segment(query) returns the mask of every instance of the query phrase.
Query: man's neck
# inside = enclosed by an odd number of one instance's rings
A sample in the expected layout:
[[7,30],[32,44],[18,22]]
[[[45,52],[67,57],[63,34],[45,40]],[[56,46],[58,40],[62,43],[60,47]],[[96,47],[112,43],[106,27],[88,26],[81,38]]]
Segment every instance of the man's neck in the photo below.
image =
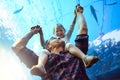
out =
[[63,51],[65,50],[61,47],[57,48],[55,48],[50,52],[57,54],[58,54],[62,51]]

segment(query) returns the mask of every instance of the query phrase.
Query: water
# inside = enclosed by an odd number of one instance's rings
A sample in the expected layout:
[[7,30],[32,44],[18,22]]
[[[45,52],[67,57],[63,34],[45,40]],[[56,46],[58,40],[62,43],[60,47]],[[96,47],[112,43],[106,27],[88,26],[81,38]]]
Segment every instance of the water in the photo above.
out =
[[[73,13],[75,5],[79,3],[84,7],[84,14],[88,27],[89,33],[90,39],[89,37],[90,42],[92,42],[97,39],[100,35],[101,34],[106,34],[120,28],[120,20],[118,20],[120,17],[120,1],[118,0],[89,0],[91,1],[85,0],[62,0],[58,1],[52,0],[36,0],[38,1],[30,0],[0,0],[0,48],[0,79],[3,80],[41,80],[40,77],[31,75],[28,68],[22,63],[20,61],[16,55],[12,52],[11,47],[15,40],[24,35],[29,31],[31,27],[38,24],[42,27],[44,35],[46,40],[51,36],[53,36],[53,28],[57,22],[63,24],[66,30],[66,32],[71,24],[71,23],[74,16],[74,13]],[[39,35],[35,35],[29,42],[27,46],[31,49],[38,55],[41,48],[42,48],[40,44],[38,44],[39,42]],[[74,45],[74,40],[75,36],[77,33],[77,24],[76,22],[75,29],[72,35],[71,41]],[[94,10],[91,10],[90,8],[91,4],[94,8]],[[95,12],[98,22],[98,24],[95,18],[94,14]],[[111,70],[112,68],[113,67],[108,64],[108,68],[109,66]],[[103,58],[106,56],[102,56],[101,53],[97,55],[104,57]],[[94,47],[94,49],[98,50],[100,53],[100,50]],[[117,56],[119,56],[114,53],[112,53],[113,55]],[[120,47],[116,47],[117,51]],[[116,36],[118,39],[119,40],[119,36]],[[116,61],[116,58],[112,59]],[[95,68],[91,69],[94,70]],[[118,41],[117,40],[116,45]],[[115,63],[111,64],[112,65]]]

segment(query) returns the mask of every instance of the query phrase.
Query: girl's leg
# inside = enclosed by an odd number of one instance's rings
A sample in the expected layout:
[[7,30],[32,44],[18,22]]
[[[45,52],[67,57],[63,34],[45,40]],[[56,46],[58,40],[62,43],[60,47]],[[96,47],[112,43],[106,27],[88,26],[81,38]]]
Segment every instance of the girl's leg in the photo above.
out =
[[81,59],[82,59],[85,64],[85,65],[87,68],[90,67],[100,59],[96,56],[88,56],[83,53],[80,49],[73,45],[69,43],[67,44],[66,45],[66,50],[67,50],[73,55]]
[[48,59],[48,52],[43,51],[39,54],[41,54],[39,57],[38,62],[39,63],[31,68],[31,72],[33,75],[37,75],[42,76],[46,74],[46,72],[45,67],[44,67]]

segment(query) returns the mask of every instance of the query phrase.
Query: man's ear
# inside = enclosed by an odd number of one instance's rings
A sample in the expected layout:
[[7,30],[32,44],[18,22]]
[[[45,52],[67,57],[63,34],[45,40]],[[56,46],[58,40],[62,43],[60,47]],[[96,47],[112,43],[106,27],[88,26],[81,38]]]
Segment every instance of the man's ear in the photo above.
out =
[[49,49],[49,46],[47,44],[46,49]]
[[52,47],[49,45],[47,45],[46,47],[47,51],[48,49],[50,52]]

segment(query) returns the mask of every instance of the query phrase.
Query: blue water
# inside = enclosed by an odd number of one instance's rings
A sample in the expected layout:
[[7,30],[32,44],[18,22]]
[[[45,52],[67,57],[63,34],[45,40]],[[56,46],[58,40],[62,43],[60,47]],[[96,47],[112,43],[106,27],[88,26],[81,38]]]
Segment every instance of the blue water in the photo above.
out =
[[[99,56],[101,60],[100,62],[99,62],[91,68],[86,70],[89,76],[90,76],[91,80],[109,80],[102,76],[103,77],[99,76],[103,74],[105,75],[105,71],[107,74],[112,74],[107,72],[111,72],[116,70],[114,69],[119,69],[120,65],[119,56],[120,58],[120,37],[118,37],[120,33],[120,0],[11,0],[0,0],[0,80],[40,80],[40,77],[31,75],[28,68],[22,63],[20,61],[16,55],[12,52],[11,47],[15,40],[24,35],[29,31],[31,27],[38,24],[42,27],[44,35],[46,40],[51,36],[53,36],[53,27],[54,27],[56,23],[60,23],[64,25],[64,26],[67,32],[74,16],[74,9],[75,5],[79,3],[84,7],[84,11],[83,15],[84,15],[86,20],[89,32],[89,39],[90,45],[89,50],[89,54],[94,54]],[[35,35],[29,42],[27,46],[31,49],[38,55],[41,48],[42,48],[40,44],[38,44],[39,42],[39,35]],[[77,29],[78,23],[76,23],[74,33],[73,31],[72,37],[70,42],[74,44],[75,35],[76,35],[78,30]],[[116,75],[113,79],[113,80],[117,78],[117,76]],[[93,8],[92,10],[90,7],[91,5]],[[116,72],[115,75],[118,73],[120,72]],[[96,19],[95,17],[96,14]]]

